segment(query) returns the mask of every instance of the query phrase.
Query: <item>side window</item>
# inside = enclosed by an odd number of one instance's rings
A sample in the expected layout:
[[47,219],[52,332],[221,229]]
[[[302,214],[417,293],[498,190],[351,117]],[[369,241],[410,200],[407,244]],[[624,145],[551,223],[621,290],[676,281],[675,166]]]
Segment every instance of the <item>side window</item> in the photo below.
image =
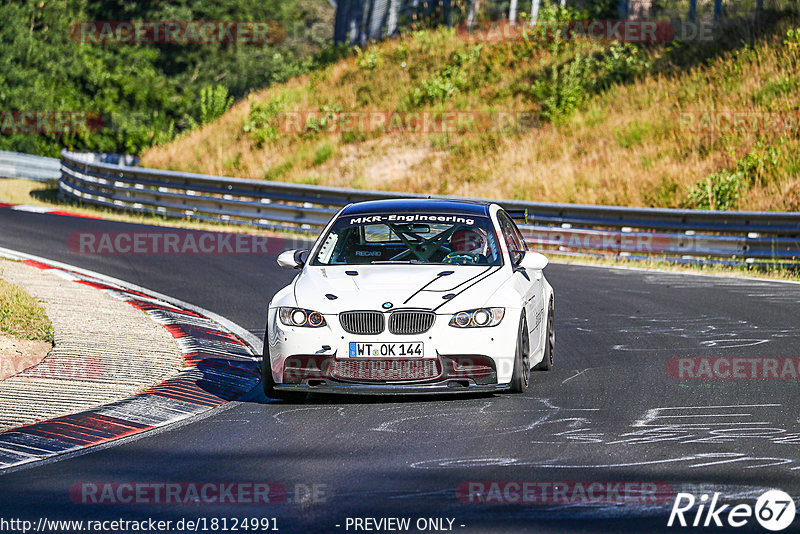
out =
[[517,236],[517,240],[521,243],[521,250],[525,251],[529,250],[526,242],[524,237],[516,224],[512,219],[511,221],[511,225],[515,235]]
[[527,249],[521,234],[507,214],[503,212],[499,212],[498,217],[502,233],[509,251],[512,263],[516,265],[520,262],[524,254]]

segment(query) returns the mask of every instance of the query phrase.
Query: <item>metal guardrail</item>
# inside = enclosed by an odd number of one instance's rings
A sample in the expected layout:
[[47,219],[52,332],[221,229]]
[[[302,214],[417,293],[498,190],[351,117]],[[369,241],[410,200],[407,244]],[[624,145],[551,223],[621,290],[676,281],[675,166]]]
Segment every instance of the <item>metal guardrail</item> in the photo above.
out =
[[137,166],[140,161],[140,157],[133,155],[126,155],[110,153],[99,153],[85,152],[81,153],[71,152],[71,156],[77,160],[89,163],[103,163],[121,166]]
[[61,174],[60,169],[60,160],[56,158],[52,158],[14,152],[0,151],[0,178],[21,178],[40,181],[58,180]]
[[[520,225],[529,242],[538,249],[563,253],[612,254],[626,256],[665,256],[687,259],[705,257],[752,263],[766,261],[786,263],[800,262],[800,213],[685,210],[563,204],[501,200],[497,203],[509,209],[527,209],[531,223]],[[206,175],[105,163],[94,157],[63,151],[59,189],[65,196],[99,206],[167,216],[254,226],[312,234],[317,233],[342,206],[355,201],[392,198],[428,198],[428,195],[325,187]]]

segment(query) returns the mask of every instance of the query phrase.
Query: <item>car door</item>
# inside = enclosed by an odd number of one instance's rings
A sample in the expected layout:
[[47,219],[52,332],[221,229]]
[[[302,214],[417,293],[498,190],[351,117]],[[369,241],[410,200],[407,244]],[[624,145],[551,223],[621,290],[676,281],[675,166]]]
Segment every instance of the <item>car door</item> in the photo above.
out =
[[507,213],[500,211],[498,217],[502,234],[508,248],[515,271],[512,279],[515,288],[520,295],[525,309],[530,342],[530,353],[533,354],[540,349],[541,341],[542,315],[542,294],[543,286],[541,272],[528,273],[524,269],[516,267],[519,263],[527,250],[527,246],[521,233]]

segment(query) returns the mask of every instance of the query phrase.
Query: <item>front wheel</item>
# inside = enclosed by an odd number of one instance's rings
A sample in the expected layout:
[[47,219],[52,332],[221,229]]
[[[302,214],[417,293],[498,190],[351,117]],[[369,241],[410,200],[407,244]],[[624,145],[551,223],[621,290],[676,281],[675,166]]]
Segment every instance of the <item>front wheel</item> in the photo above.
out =
[[514,364],[514,369],[510,385],[512,393],[523,393],[528,389],[530,376],[530,353],[529,336],[526,318],[523,312],[520,322],[517,339]]

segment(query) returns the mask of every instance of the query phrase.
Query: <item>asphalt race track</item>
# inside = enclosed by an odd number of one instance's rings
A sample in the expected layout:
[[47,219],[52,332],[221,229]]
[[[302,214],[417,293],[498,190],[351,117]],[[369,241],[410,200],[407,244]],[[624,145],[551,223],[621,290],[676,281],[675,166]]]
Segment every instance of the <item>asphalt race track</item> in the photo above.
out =
[[[467,532],[556,532],[693,531],[697,529],[666,526],[676,492],[718,495],[720,503],[754,505],[758,496],[772,487],[800,497],[800,425],[798,380],[784,373],[784,379],[678,379],[676,358],[796,358],[800,356],[800,284],[551,264],[544,272],[556,291],[556,367],[549,373],[534,373],[528,394],[391,398],[312,396],[303,405],[267,400],[257,387],[244,401],[231,403],[196,420],[75,456],[0,475],[0,518],[92,519],[275,518],[280,532],[357,532],[352,518],[412,518],[444,518],[440,529]],[[81,218],[20,212],[0,207],[0,246],[104,273],[209,309],[263,337],[266,303],[294,274],[277,268],[274,255],[95,255],[70,252],[67,237],[81,231],[161,231],[152,227]],[[286,488],[286,498],[270,504],[84,504],[70,499],[70,488],[80,483],[266,482]],[[534,482],[571,481],[568,497],[540,502],[514,502],[514,493],[492,493],[490,481]],[[653,484],[660,493],[622,503],[614,494],[589,504],[572,490],[595,483]],[[486,503],[478,493],[463,492],[484,480]],[[766,532],[753,518],[740,531]],[[800,531],[798,518],[788,531]]]

